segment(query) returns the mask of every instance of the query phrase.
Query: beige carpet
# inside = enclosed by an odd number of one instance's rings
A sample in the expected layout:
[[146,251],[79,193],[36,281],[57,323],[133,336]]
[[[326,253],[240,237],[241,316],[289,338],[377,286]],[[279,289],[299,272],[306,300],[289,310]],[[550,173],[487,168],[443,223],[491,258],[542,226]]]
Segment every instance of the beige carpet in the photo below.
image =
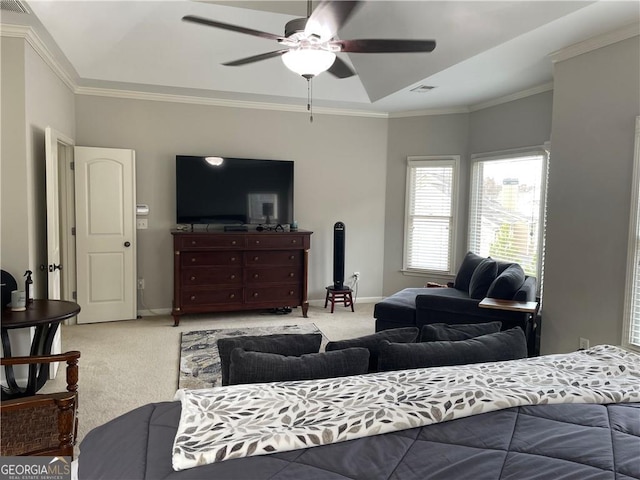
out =
[[[299,308],[287,315],[269,315],[249,312],[183,316],[179,327],[173,327],[173,319],[169,316],[145,317],[137,320],[66,326],[62,326],[62,337],[63,351],[78,350],[82,353],[79,364],[79,443],[88,431],[130,410],[147,403],[172,400],[178,385],[181,333],[195,330],[314,323],[329,340],[339,340],[374,333],[373,303],[355,304],[355,313],[337,306],[334,315],[322,307],[310,307],[307,319],[303,318]],[[56,379],[47,383],[42,392],[64,390],[64,370],[60,369]]]

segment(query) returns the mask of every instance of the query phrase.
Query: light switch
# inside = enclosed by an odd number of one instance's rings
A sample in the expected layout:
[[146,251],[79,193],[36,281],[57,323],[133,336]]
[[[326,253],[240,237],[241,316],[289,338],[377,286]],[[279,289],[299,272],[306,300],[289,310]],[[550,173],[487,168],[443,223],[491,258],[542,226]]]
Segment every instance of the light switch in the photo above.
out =
[[147,229],[148,227],[148,219],[144,218],[145,219],[140,219],[140,218],[136,220],[136,228],[139,229]]

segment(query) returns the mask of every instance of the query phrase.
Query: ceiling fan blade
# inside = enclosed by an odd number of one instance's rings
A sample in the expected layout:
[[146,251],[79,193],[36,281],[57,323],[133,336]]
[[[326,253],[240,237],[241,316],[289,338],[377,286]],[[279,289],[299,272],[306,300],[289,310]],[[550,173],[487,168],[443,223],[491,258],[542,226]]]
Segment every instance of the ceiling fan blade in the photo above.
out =
[[363,53],[400,53],[423,52],[430,52],[434,50],[436,46],[435,40],[421,40],[399,39],[360,39],[356,40],[337,40],[330,43],[339,45],[342,52]]
[[305,32],[306,36],[315,35],[319,36],[322,41],[327,41],[335,37],[338,31],[344,26],[355,11],[363,2],[357,1],[335,1],[323,0],[310,15],[305,27]]
[[341,79],[350,77],[356,75],[356,72],[346,63],[342,60],[337,57],[332,65],[327,71],[334,76]]
[[283,40],[283,37],[270,33],[225,23],[216,21],[193,15],[187,15],[182,18],[183,21],[195,23],[213,27],[236,32],[273,40]]
[[274,51],[262,54],[252,56],[244,58],[229,62],[223,63],[223,65],[228,66],[239,66],[260,61],[280,56],[290,50],[287,49],[281,49],[283,50]]

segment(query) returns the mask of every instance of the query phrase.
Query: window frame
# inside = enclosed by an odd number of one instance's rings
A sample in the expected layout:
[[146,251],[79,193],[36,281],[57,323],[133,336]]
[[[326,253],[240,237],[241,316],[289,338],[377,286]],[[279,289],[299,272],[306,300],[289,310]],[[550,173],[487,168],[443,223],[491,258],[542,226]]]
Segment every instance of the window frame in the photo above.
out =
[[550,153],[550,145],[548,142],[540,146],[534,146],[483,153],[471,154],[469,193],[469,211],[467,227],[467,249],[471,251],[474,247],[472,240],[476,224],[476,212],[474,208],[474,198],[476,194],[476,169],[479,162],[498,161],[511,159],[515,160],[524,157],[542,156],[541,186],[540,203],[538,213],[538,220],[539,224],[537,244],[537,262],[535,275],[537,280],[538,295],[542,296],[542,289],[544,273],[544,263],[546,228],[547,199],[548,191],[548,173]]
[[[460,155],[438,155],[434,156],[407,156],[407,163],[405,185],[405,202],[404,233],[402,273],[406,275],[438,277],[449,277],[455,275],[457,238],[458,232],[458,208],[460,192],[459,188],[460,176]],[[443,166],[452,166],[451,201],[450,231],[448,248],[449,254],[449,271],[415,268],[408,265],[409,241],[411,234],[409,229],[412,216],[410,209],[412,204],[411,200],[416,187],[411,183],[412,169],[423,166],[434,167]]]
[[633,305],[635,289],[640,287],[635,285],[640,283],[640,265],[637,261],[640,257],[640,116],[636,117],[635,130],[634,162],[633,167],[631,197],[627,261],[627,269],[625,283],[624,310],[621,345],[625,348],[633,351],[640,352],[640,338],[637,344],[631,342],[632,324],[638,323],[637,328],[640,328],[640,308],[634,309]]

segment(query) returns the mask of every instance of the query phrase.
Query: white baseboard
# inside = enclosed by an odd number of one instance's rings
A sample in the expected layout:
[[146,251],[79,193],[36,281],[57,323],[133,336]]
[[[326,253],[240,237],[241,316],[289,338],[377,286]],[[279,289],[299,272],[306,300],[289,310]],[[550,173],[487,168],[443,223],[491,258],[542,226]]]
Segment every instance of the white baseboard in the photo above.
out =
[[154,310],[147,309],[143,309],[137,310],[137,315],[140,317],[152,316],[169,315],[171,314],[171,308],[160,308],[156,309],[152,309]]

